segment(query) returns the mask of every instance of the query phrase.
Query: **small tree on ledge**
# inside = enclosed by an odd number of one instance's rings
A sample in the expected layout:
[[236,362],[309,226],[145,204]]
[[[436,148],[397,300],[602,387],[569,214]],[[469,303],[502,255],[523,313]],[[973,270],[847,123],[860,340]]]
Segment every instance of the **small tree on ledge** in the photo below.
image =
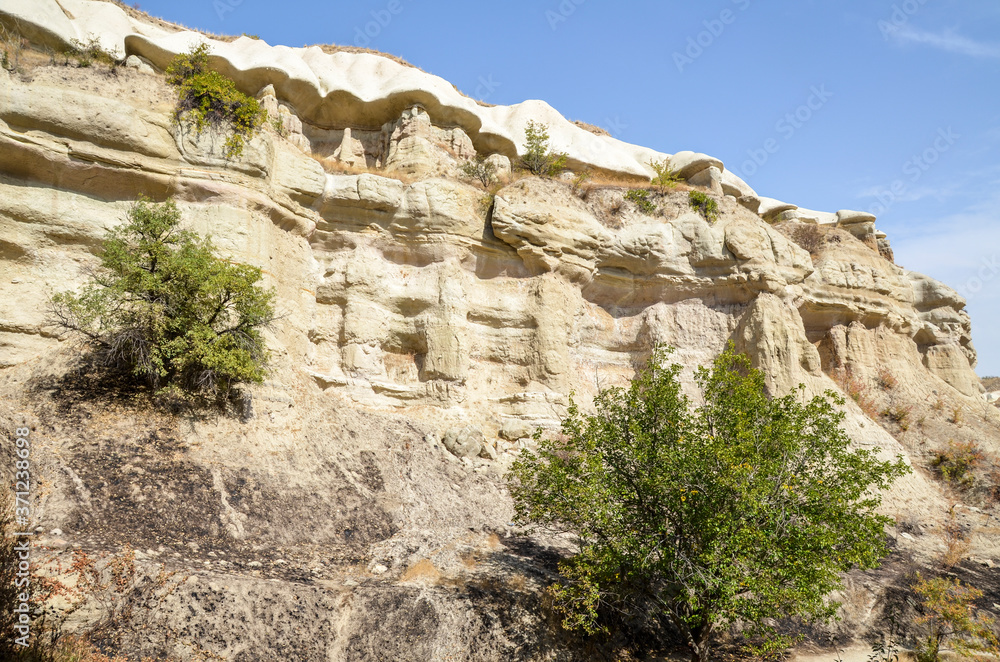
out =
[[680,365],[666,366],[667,351],[658,348],[631,387],[605,389],[595,398],[595,415],[584,415],[572,401],[559,439],[544,439],[537,432],[538,452],[524,452],[508,475],[518,521],[576,535],[580,553],[560,564],[561,581],[548,589],[567,626],[593,633],[605,629],[601,619],[611,611],[681,633],[695,662],[709,661],[713,635],[738,621],[751,625],[772,651],[788,645],[762,624],[767,619],[798,616],[813,620],[829,618],[838,607],[824,596],[841,586],[840,573],[853,568],[873,568],[888,553],[884,529],[890,519],[876,514],[881,490],[909,470],[903,461],[880,461],[872,450],[852,450],[840,425],[844,414],[833,407],[844,403],[831,392],[803,403],[800,392],[770,400],[765,391],[764,376],[730,346],[709,369],[701,368],[696,375],[705,403],[693,412],[678,379]]
[[548,129],[546,125],[529,120],[525,129],[526,140],[525,153],[521,157],[519,162],[521,168],[536,176],[553,177],[566,169],[567,155],[550,150]]
[[81,336],[99,365],[126,375],[162,394],[224,396],[235,383],[263,381],[269,356],[261,331],[274,320],[274,292],[260,288],[261,269],[229,262],[214,255],[212,243],[191,232],[179,230],[180,213],[172,200],[158,205],[142,199],[128,209],[126,223],[108,232],[100,265],[78,295],[66,292],[54,295],[50,305],[56,324]]

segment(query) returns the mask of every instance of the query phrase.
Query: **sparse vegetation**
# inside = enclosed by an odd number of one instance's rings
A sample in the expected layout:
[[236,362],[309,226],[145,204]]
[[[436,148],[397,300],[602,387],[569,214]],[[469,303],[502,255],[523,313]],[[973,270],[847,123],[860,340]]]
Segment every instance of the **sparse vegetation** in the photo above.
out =
[[949,421],[956,425],[961,425],[963,419],[963,415],[964,409],[961,405],[955,405],[951,410]]
[[867,386],[848,368],[839,368],[832,372],[831,377],[838,385],[842,391],[855,401],[864,413],[873,420],[877,420],[881,413]]
[[982,466],[986,459],[984,452],[973,441],[957,442],[950,440],[945,448],[938,450],[932,464],[942,478],[952,485],[961,489],[969,489],[975,485],[975,470]]
[[573,120],[572,123],[577,126],[595,135],[602,136],[610,136],[610,133],[606,130],[598,126],[579,120]]
[[950,569],[965,560],[971,545],[967,528],[961,524],[957,517],[953,506],[949,511],[947,518],[942,524],[939,534],[944,542],[945,548],[940,558],[941,566],[945,569]]
[[689,203],[692,208],[700,213],[708,222],[713,223],[718,219],[718,204],[716,200],[708,195],[700,191],[693,190],[689,192]]
[[172,201],[157,205],[141,199],[129,209],[125,224],[107,233],[101,265],[79,294],[61,293],[54,296],[50,305],[56,325],[81,337],[98,365],[154,389],[158,394],[189,398],[196,395],[224,397],[236,383],[262,381],[269,358],[261,330],[273,320],[273,292],[260,288],[261,269],[229,262],[215,256],[211,241],[179,229],[180,213]]
[[882,412],[883,416],[898,426],[904,432],[909,430],[910,424],[910,417],[912,413],[912,406],[892,405]]
[[489,189],[496,181],[496,164],[485,157],[478,154],[473,158],[463,163],[460,167],[460,171],[464,177],[479,182],[485,189]]
[[558,152],[554,152],[550,149],[548,129],[546,125],[529,120],[525,129],[526,141],[525,152],[519,160],[519,167],[537,176],[552,177],[565,170],[568,156]]
[[915,650],[916,662],[938,662],[941,658],[942,645],[947,641],[952,651],[962,657],[972,657],[979,653],[999,653],[1000,647],[996,633],[996,621],[987,614],[977,610],[974,603],[983,596],[982,591],[963,583],[958,578],[940,577],[924,579],[918,572],[913,590],[920,599],[918,610],[920,614],[915,620],[915,624],[923,631]]
[[105,50],[96,36],[90,36],[86,42],[74,39],[71,43],[73,48],[68,55],[76,61],[78,67],[84,68],[89,67],[95,64],[102,64],[112,68],[119,66],[122,62],[111,53]]
[[665,159],[660,161],[650,160],[648,164],[656,174],[651,180],[651,185],[662,187],[675,188],[680,181],[679,175],[670,169],[668,160]]
[[21,62],[22,56],[25,46],[25,41],[16,33],[9,30],[0,24],[0,68],[14,72],[20,71],[22,67]]
[[223,128],[229,131],[225,145],[226,158],[235,158],[241,155],[245,145],[261,127],[266,118],[266,112],[258,101],[239,91],[234,82],[218,72],[209,69],[209,47],[204,43],[195,47],[188,53],[179,55],[172,60],[166,71],[168,82],[178,89],[178,103],[175,116],[178,121],[186,114],[193,117],[196,129],[199,133],[209,126]]
[[768,398],[763,375],[730,345],[710,369],[701,368],[696,375],[705,404],[692,412],[678,378],[681,367],[667,364],[668,351],[658,348],[630,387],[605,389],[594,399],[595,415],[584,415],[572,400],[560,436],[549,440],[536,433],[537,452],[524,451],[508,475],[518,520],[579,537],[579,554],[560,564],[561,579],[548,590],[567,628],[596,632],[608,628],[606,618],[648,619],[658,627],[679,629],[695,660],[710,660],[713,634],[738,620],[746,624],[748,637],[764,636],[762,648],[774,652],[787,643],[766,626],[767,619],[797,615],[808,620],[824,620],[837,610],[824,596],[841,585],[841,573],[853,567],[872,568],[888,553],[883,530],[890,519],[877,514],[879,491],[909,470],[903,461],[881,462],[873,450],[853,450],[840,425],[845,415],[834,406],[844,402],[831,392],[804,403],[798,392],[781,398]]
[[654,213],[657,208],[655,203],[649,199],[649,191],[646,189],[631,189],[625,193],[624,198],[636,205],[643,214],[649,215]]
[[883,391],[890,391],[896,389],[899,383],[897,379],[887,368],[883,367],[879,369],[876,379],[876,383]]
[[592,176],[591,171],[583,170],[575,175],[572,184],[572,190],[575,195],[581,196],[584,192],[584,187],[591,178]]

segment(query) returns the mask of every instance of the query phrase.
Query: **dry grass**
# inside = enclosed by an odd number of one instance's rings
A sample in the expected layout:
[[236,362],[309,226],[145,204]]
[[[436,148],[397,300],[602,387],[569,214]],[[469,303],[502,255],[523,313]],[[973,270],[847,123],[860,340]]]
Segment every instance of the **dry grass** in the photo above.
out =
[[818,225],[794,222],[783,224],[787,229],[786,235],[795,243],[808,252],[813,256],[818,255],[827,241],[827,234],[826,229]]
[[880,369],[876,378],[876,383],[882,390],[887,391],[894,390],[899,384],[898,380],[888,369],[884,367]]
[[940,534],[945,544],[945,549],[940,559],[941,565],[946,569],[952,568],[960,563],[966,558],[971,547],[970,537],[966,528],[959,523],[952,508],[949,512],[948,518],[943,522]]
[[328,174],[354,175],[366,173],[388,178],[395,179],[408,185],[413,183],[419,180],[419,178],[398,172],[387,172],[379,169],[366,166],[348,164],[337,160],[333,158],[318,156],[314,154],[310,154],[311,158],[318,162]]
[[991,377],[984,377],[980,380],[988,392],[1000,391],[1000,377],[993,376]]
[[869,387],[856,376],[848,368],[838,368],[831,373],[831,378],[836,382],[843,392],[853,399],[867,416],[873,420],[879,420],[880,411],[876,403],[870,394]]
[[130,5],[120,0],[99,0],[101,1],[116,5],[126,12],[127,15],[135,19],[148,23],[165,30],[173,32],[187,31],[196,32],[212,39],[227,42],[231,42],[238,38],[237,36],[224,35],[220,35],[202,30],[197,28],[191,28],[178,23],[168,21],[151,15],[140,8],[140,3],[135,3]]
[[910,426],[910,417],[912,413],[912,406],[893,405],[883,410],[882,415],[895,424],[904,432],[908,431]]
[[424,559],[409,567],[400,578],[400,582],[424,582],[437,583],[441,581],[442,576],[440,572],[429,559]]
[[611,134],[606,130],[602,128],[592,124],[578,120],[573,120],[572,123],[577,126],[589,132],[599,136],[606,136],[610,137]]
[[358,54],[370,54],[386,58],[406,67],[412,68],[427,73],[426,71],[407,61],[400,57],[395,55],[364,47],[330,44],[314,44],[306,47],[319,47],[324,53],[331,54],[341,53]]

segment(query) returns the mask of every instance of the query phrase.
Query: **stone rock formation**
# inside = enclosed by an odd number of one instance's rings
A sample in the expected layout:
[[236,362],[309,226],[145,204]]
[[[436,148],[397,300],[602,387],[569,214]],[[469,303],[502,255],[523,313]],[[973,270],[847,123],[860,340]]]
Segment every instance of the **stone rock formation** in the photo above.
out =
[[[128,64],[115,74],[40,64],[28,77],[0,69],[0,407],[4,428],[31,425],[47,487],[35,504],[55,553],[71,544],[98,554],[129,544],[143,567],[180,570],[179,587],[144,617],[152,630],[123,629],[128,650],[193,659],[185,640],[229,660],[477,659],[587,659],[576,640],[549,627],[539,593],[553,575],[552,557],[569,543],[516,529],[502,475],[536,428],[556,429],[572,391],[585,407],[601,388],[628,382],[656,342],[671,345],[689,383],[695,366],[707,363],[731,340],[766,372],[772,393],[845,391],[848,430],[856,442],[927,468],[929,453],[949,439],[975,439],[993,453],[1000,449],[1000,411],[984,406],[964,300],[948,286],[894,264],[886,235],[861,211],[815,212],[761,196],[714,158],[693,152],[661,153],[581,129],[541,101],[489,108],[463,96],[444,80],[378,55],[271,46],[257,39],[212,40],[97,0],[0,0],[0,21],[39,46],[61,47],[91,35]],[[88,397],[71,381],[75,346],[46,319],[46,297],[79,286],[97,260],[103,235],[139,195],[178,201],[186,227],[210,236],[228,259],[260,267],[276,293],[281,317],[268,334],[275,368],[265,385],[250,389],[247,421],[134,413],[124,403]],[[204,39],[211,44],[212,65],[260,101],[275,123],[252,140],[238,160],[224,158],[222,135],[172,122],[174,95],[160,74],[172,57]],[[570,168],[649,182],[651,160],[666,160],[684,182],[676,189],[652,190],[656,212],[646,215],[626,200],[622,186],[595,184],[580,191],[564,181],[512,175],[529,119],[548,125],[553,149],[568,153]],[[887,493],[885,511],[917,526],[896,541],[901,553],[929,564],[951,495],[922,468]],[[859,638],[876,623],[892,573],[851,578],[858,613],[844,613],[846,634]],[[501,184],[493,195],[458,177],[458,166],[478,154],[496,163]],[[719,202],[719,219],[711,223],[688,205],[688,189],[705,191]],[[973,554],[1000,559],[996,539],[974,533]],[[910,407],[906,430],[881,412]],[[983,526],[995,514],[966,511],[967,526]],[[899,383],[879,387],[884,372]]]

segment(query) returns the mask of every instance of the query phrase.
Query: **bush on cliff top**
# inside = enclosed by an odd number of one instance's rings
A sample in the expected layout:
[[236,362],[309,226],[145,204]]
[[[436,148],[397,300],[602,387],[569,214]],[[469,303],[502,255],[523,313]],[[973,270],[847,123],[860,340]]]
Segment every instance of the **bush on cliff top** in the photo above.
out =
[[53,297],[51,307],[57,325],[81,335],[101,365],[123,373],[163,394],[226,396],[233,385],[243,382],[262,382],[269,357],[261,331],[274,319],[273,304],[274,292],[260,288],[261,269],[229,262],[214,255],[211,241],[179,229],[180,213],[172,200],[158,205],[141,199],[128,210],[126,223],[108,233],[101,264],[79,294],[61,293]]
[[219,73],[208,69],[208,45],[201,44],[187,53],[176,56],[166,70],[167,82],[178,88],[178,104],[175,117],[179,120],[184,113],[191,113],[199,134],[207,126],[226,128],[231,132],[226,141],[226,158],[239,157],[242,153],[245,143],[250,140],[266,119],[266,112],[258,101],[240,92],[233,81]]

